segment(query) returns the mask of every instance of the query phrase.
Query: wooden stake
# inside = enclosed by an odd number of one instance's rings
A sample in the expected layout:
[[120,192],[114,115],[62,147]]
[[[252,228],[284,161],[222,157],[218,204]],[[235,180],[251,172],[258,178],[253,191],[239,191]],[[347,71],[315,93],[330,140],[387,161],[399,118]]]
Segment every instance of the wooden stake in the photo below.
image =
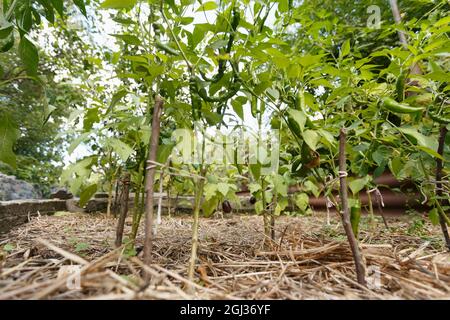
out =
[[[442,196],[442,176],[443,162],[441,158],[436,158],[436,162],[437,166],[436,171],[436,194],[438,198],[437,201],[441,201],[441,207],[443,207],[443,203],[444,201],[440,199]],[[444,214],[445,214],[442,210],[438,210],[439,216],[439,220],[440,224],[444,237],[446,245],[450,252],[450,237],[448,231]],[[448,131],[446,126],[442,126],[440,130],[438,150],[437,150],[439,155],[443,156],[444,152],[445,139]]]
[[123,234],[125,221],[127,214],[128,210],[129,190],[130,179],[130,175],[129,173],[125,173],[123,178],[122,181],[122,189],[121,206],[121,210],[119,218],[117,224],[116,233],[115,246],[116,248],[121,246],[122,244]]
[[[392,13],[396,24],[401,24],[401,16],[400,11],[398,7],[397,0],[389,0]],[[408,50],[408,41],[407,41],[405,33],[402,31],[398,31],[399,40],[404,49]],[[410,69],[410,73],[414,75],[415,74],[422,74],[422,72],[418,64],[416,63],[415,63],[411,65]],[[417,82],[412,84],[417,85]]]
[[352,229],[350,218],[348,199],[347,183],[346,176],[347,178],[346,163],[345,147],[346,141],[346,132],[344,128],[341,128],[340,132],[339,149],[339,166],[340,188],[340,194],[341,198],[342,210],[341,214],[343,226],[346,233],[349,244],[353,255],[357,277],[357,280],[360,285],[366,286],[365,273],[365,269],[359,249],[358,244]]
[[[145,235],[143,252],[144,252],[143,260],[146,265],[150,265],[152,261],[152,229],[154,205],[154,181],[156,166],[152,163],[156,160],[160,131],[160,119],[164,102],[160,96],[156,95],[155,98],[152,122],[152,129],[149,147],[148,162],[147,162],[145,186],[146,198],[144,214],[145,212]],[[145,271],[145,279],[149,281],[150,274]]]

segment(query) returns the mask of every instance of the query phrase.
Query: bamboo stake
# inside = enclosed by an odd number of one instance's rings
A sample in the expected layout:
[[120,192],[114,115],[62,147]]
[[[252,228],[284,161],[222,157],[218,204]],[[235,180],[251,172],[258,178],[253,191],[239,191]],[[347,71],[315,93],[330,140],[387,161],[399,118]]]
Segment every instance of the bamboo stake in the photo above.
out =
[[347,182],[346,177],[347,177],[346,164],[345,146],[346,142],[346,130],[342,127],[340,131],[339,150],[339,166],[340,188],[340,192],[342,207],[342,221],[353,256],[354,260],[358,283],[366,287],[365,270],[361,255],[359,249],[357,241],[353,232],[350,220],[350,216],[348,200]]
[[[390,5],[394,20],[397,25],[401,24],[401,18],[400,11],[398,7],[397,0],[389,0]],[[399,30],[398,32],[399,40],[404,49],[408,50],[408,42],[406,38],[406,36],[404,32]],[[410,68],[410,73],[413,74],[422,74],[422,72],[420,68],[417,63],[414,63]]]
[[[436,172],[436,194],[438,198],[436,201],[440,201],[442,196],[442,176],[443,162],[441,158],[436,158],[436,163],[437,167]],[[446,245],[450,252],[450,238],[447,227],[446,223],[445,214],[442,210],[438,210],[439,216],[439,220],[440,224],[444,237]],[[440,130],[438,150],[437,150],[439,155],[443,156],[444,152],[444,148],[446,135],[448,131],[446,126],[442,126]],[[443,206],[443,202],[442,204],[441,208]]]
[[[154,188],[154,181],[156,165],[150,164],[146,169],[145,193],[146,191],[145,216],[145,232],[144,247],[143,249],[144,253],[143,260],[146,265],[150,265],[152,261],[152,234],[154,194],[153,196]],[[152,129],[149,147],[148,161],[152,161],[156,160],[160,131],[160,119],[164,102],[160,96],[156,95],[155,98],[152,123]],[[150,274],[146,272],[145,275],[145,280],[149,280]]]
[[125,173],[123,178],[122,181],[122,189],[121,206],[121,210],[119,218],[117,224],[116,233],[115,246],[116,248],[121,246],[122,244],[123,234],[125,221],[127,214],[128,210],[129,190],[130,179],[130,175],[129,173]]
[[153,235],[156,236],[157,234],[158,225],[160,225],[162,221],[161,218],[162,202],[163,198],[162,193],[163,193],[163,189],[164,175],[165,167],[163,167],[160,173],[159,182],[159,194],[157,211],[157,215],[156,222],[153,226]]

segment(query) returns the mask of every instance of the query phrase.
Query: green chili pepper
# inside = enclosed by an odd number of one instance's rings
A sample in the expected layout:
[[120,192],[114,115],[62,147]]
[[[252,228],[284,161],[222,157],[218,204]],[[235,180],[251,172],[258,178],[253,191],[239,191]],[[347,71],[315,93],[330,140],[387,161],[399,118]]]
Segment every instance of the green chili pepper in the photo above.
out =
[[444,124],[450,124],[450,118],[445,117],[432,112],[429,112],[429,115],[431,119],[439,123]]
[[233,16],[232,20],[231,25],[233,31],[237,31],[236,30],[239,24],[240,20],[240,13],[238,9],[239,8],[234,7],[233,10]]
[[361,216],[361,207],[359,203],[360,202],[356,203],[351,207],[350,217],[352,229],[355,236],[357,236],[358,235],[360,218]]
[[157,48],[158,48],[169,54],[177,56],[179,55],[179,52],[175,49],[166,44],[163,43],[158,40],[156,40],[155,43]]
[[386,109],[390,111],[395,113],[408,114],[420,112],[424,110],[424,108],[420,107],[413,107],[405,103],[400,103],[391,98],[385,96],[382,100],[382,106]]
[[251,104],[251,112],[252,116],[256,118],[257,112],[257,104],[258,102],[257,97],[253,96],[252,95]]
[[396,93],[397,101],[401,101],[400,102],[404,100],[404,91],[407,72],[402,71],[397,79],[396,84]]

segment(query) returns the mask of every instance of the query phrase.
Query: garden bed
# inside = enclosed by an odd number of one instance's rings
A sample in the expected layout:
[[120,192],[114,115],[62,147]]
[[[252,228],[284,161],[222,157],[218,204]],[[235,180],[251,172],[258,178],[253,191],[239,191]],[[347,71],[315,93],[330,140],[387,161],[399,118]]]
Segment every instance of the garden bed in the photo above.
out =
[[[40,216],[0,237],[0,299],[254,299],[450,299],[450,255],[444,251],[439,229],[420,220],[391,219],[389,232],[378,220],[372,225],[366,216],[361,226],[360,242],[365,261],[371,272],[369,289],[356,284],[352,257],[341,224],[333,219],[328,226],[323,214],[306,217],[282,217],[277,220],[275,242],[263,249],[263,233],[262,218],[257,216],[236,215],[229,218],[201,219],[199,259],[195,284],[187,280],[186,270],[190,255],[191,219],[187,217],[164,217],[154,244],[154,265],[146,268],[153,276],[149,286],[145,286],[141,276],[142,266],[140,253],[135,257],[123,248],[113,249],[116,221],[103,216],[74,213],[59,213],[54,216]],[[80,288],[67,284],[73,269],[81,270]],[[138,252],[142,245],[142,230],[137,242]],[[125,232],[129,232],[130,224],[127,220]]]

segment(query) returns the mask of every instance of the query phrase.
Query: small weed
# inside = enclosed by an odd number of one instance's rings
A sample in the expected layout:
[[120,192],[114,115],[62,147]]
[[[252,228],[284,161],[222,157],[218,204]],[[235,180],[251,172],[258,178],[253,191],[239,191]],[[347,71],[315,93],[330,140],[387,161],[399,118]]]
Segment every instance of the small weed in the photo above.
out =
[[415,236],[422,236],[426,234],[425,221],[423,218],[419,217],[414,217],[411,222],[407,230],[407,234]]
[[88,250],[90,246],[89,245],[88,243],[80,242],[75,245],[75,252],[80,252]]
[[3,246],[3,250],[8,253],[9,253],[15,249],[15,245],[11,243],[8,243]]

